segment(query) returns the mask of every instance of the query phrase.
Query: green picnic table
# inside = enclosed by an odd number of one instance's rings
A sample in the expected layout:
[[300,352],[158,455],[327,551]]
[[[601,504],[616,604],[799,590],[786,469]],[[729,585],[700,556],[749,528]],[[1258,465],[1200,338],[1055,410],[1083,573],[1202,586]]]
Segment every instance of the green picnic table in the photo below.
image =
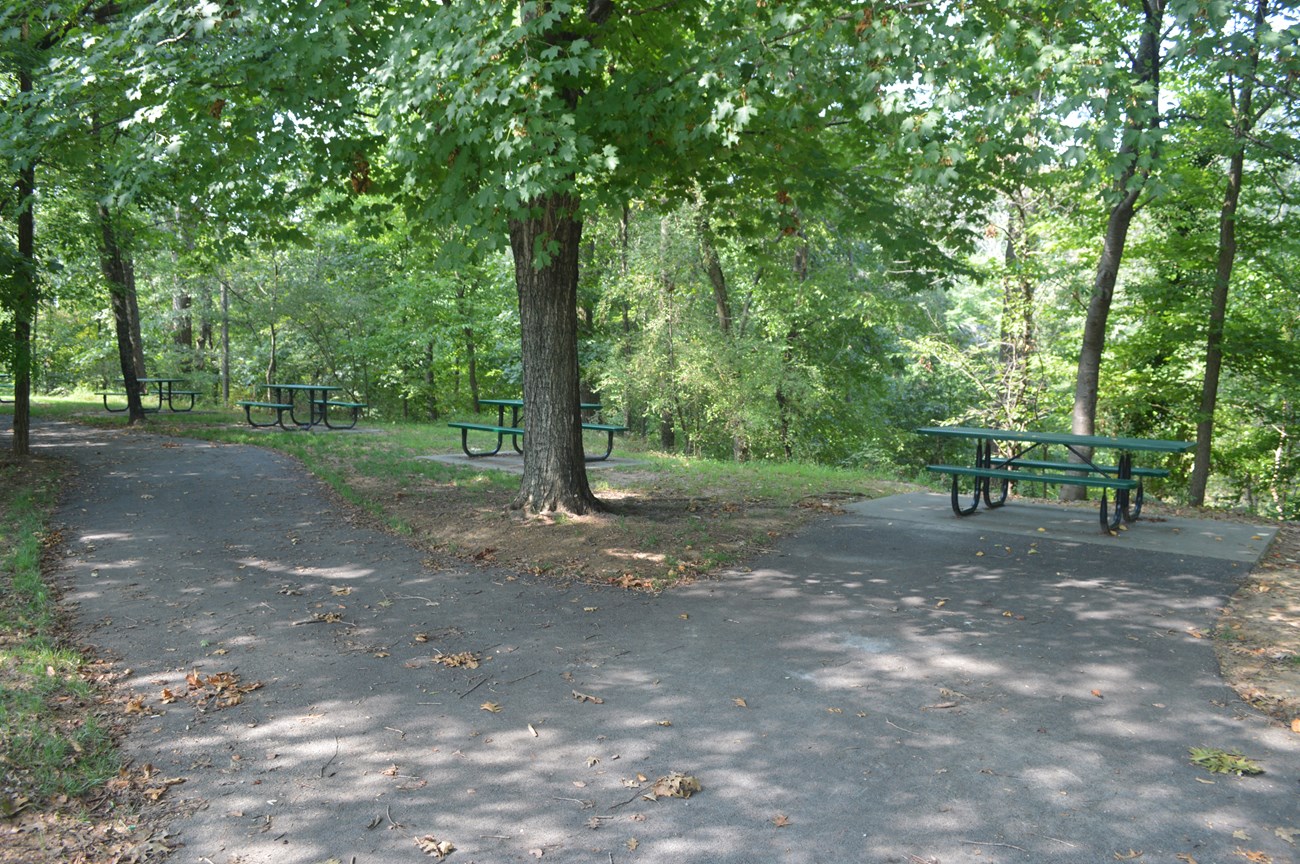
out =
[[[478,406],[496,406],[498,413],[497,423],[449,422],[449,427],[460,429],[461,434],[462,450],[469,457],[474,458],[497,455],[500,451],[505,438],[510,437],[516,453],[523,453],[519,440],[525,431],[521,424],[524,400],[519,398],[477,399]],[[583,430],[601,432],[607,434],[606,449],[602,455],[585,455],[586,461],[604,461],[612,452],[614,433],[626,431],[624,426],[591,421],[580,424]],[[491,450],[471,450],[468,444],[468,435],[470,431],[496,434],[496,447]],[[585,412],[600,412],[604,407],[599,403],[580,403],[580,409]],[[505,420],[505,411],[508,407],[512,411],[509,426]]]
[[[990,510],[1005,504],[1010,482],[1038,482],[1047,485],[1070,485],[1101,489],[1100,519],[1103,531],[1113,532],[1122,521],[1131,522],[1139,518],[1143,501],[1142,477],[1166,477],[1170,473],[1162,468],[1140,467],[1134,464],[1134,455],[1142,453],[1167,454],[1182,453],[1194,448],[1195,442],[957,426],[918,427],[917,434],[975,441],[975,457],[972,465],[930,464],[926,470],[951,476],[952,509],[960,517],[974,513],[981,499]],[[1049,445],[1062,446],[1079,460],[1066,462],[1034,457],[1037,449],[1046,450]],[[974,480],[974,497],[969,507],[962,506],[959,484],[962,477]],[[1114,452],[1115,464],[1100,464],[1092,458],[1096,450]],[[1108,492],[1114,492],[1114,513],[1108,513]],[[1000,483],[1000,494],[995,499],[991,489],[994,480]]]

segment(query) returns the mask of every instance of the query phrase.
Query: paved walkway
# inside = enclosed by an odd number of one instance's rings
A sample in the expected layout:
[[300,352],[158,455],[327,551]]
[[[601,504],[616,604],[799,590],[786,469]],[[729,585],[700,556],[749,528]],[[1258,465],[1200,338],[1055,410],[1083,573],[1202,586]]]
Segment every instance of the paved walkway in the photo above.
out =
[[[561,586],[492,569],[434,569],[402,541],[353,524],[294,462],[266,450],[55,425],[37,428],[34,446],[75,460],[82,474],[62,509],[71,594],[88,639],[120,657],[150,714],[126,744],[133,757],[185,782],[167,793],[194,806],[171,827],[186,844],[171,859],[186,864],[365,864],[431,860],[415,844],[426,835],[455,844],[450,862],[669,862],[1114,862],[1117,854],[1148,862],[1300,860],[1300,736],[1267,723],[1220,682],[1207,632],[1247,564],[1225,558],[1143,551],[1135,545],[998,532],[1004,512],[966,521],[904,519],[865,508],[816,524],[746,571],[654,597],[584,586]],[[1240,750],[1266,767],[1260,778],[1213,776],[1187,763],[1189,746]],[[264,684],[228,708],[184,696],[192,672]],[[643,800],[652,782],[675,771],[694,776],[704,788],[688,799]],[[474,651],[479,667],[449,667],[431,658]]]

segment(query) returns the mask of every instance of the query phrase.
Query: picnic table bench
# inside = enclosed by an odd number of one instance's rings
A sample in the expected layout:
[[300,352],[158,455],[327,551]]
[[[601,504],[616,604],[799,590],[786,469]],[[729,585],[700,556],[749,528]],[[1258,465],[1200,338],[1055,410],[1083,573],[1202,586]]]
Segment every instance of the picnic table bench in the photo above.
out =
[[[498,455],[505,439],[509,438],[516,452],[523,453],[518,440],[526,433],[520,424],[522,410],[524,403],[522,399],[480,399],[477,404],[496,406],[498,411],[497,424],[453,421],[448,423],[449,427],[459,429],[461,433],[462,450],[469,458],[475,458]],[[606,446],[602,455],[583,454],[586,461],[602,461],[611,456],[615,433],[627,431],[624,426],[599,422],[582,422],[582,430],[607,433]],[[467,442],[470,431],[496,434],[496,444],[493,450],[472,450]],[[580,407],[582,411],[600,412],[604,406],[598,403],[581,403]],[[506,407],[511,409],[511,423],[507,425],[504,417]]]
[[[949,427],[923,427],[914,431],[925,435],[976,440],[974,465],[931,464],[926,466],[930,472],[951,476],[952,510],[960,517],[974,513],[982,498],[986,507],[993,509],[1005,504],[1011,482],[1035,482],[1047,485],[1070,485],[1102,490],[1099,514],[1102,530],[1110,534],[1121,522],[1139,519],[1144,497],[1142,478],[1168,477],[1167,469],[1134,466],[1133,454],[1145,452],[1169,454],[1185,452],[1196,446],[1191,442],[953,426]],[[1033,450],[1050,445],[1063,446],[1080,461],[1059,461],[1027,457]],[[962,506],[959,486],[961,478],[973,478],[974,497],[969,507]],[[1093,450],[1114,450],[1118,455],[1115,465],[1099,464],[1092,459]],[[994,455],[995,442],[1014,445],[1010,453]],[[1108,492],[1114,492],[1114,508],[1111,514],[1108,502]],[[993,481],[999,481],[999,495],[995,498],[992,492]]]

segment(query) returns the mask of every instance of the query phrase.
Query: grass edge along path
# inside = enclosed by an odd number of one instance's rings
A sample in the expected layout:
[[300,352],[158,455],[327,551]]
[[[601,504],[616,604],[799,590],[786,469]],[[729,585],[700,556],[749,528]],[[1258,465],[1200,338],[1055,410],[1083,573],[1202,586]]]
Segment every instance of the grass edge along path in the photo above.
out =
[[112,695],[110,666],[72,644],[59,603],[59,587],[50,583],[47,557],[62,539],[50,522],[69,469],[60,461],[35,457],[16,460],[0,454],[0,862],[91,864],[129,859],[133,850],[167,848],[141,820],[150,770],[132,771],[124,765],[117,744],[126,716]]

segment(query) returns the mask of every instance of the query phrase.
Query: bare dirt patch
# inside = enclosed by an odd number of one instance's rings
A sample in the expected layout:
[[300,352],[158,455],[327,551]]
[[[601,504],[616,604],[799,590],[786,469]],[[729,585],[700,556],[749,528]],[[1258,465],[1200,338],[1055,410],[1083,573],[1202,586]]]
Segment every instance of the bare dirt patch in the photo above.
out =
[[1223,675],[1244,700],[1300,732],[1300,523],[1284,523],[1261,564],[1255,568],[1224,610],[1215,633],[1215,647]]

